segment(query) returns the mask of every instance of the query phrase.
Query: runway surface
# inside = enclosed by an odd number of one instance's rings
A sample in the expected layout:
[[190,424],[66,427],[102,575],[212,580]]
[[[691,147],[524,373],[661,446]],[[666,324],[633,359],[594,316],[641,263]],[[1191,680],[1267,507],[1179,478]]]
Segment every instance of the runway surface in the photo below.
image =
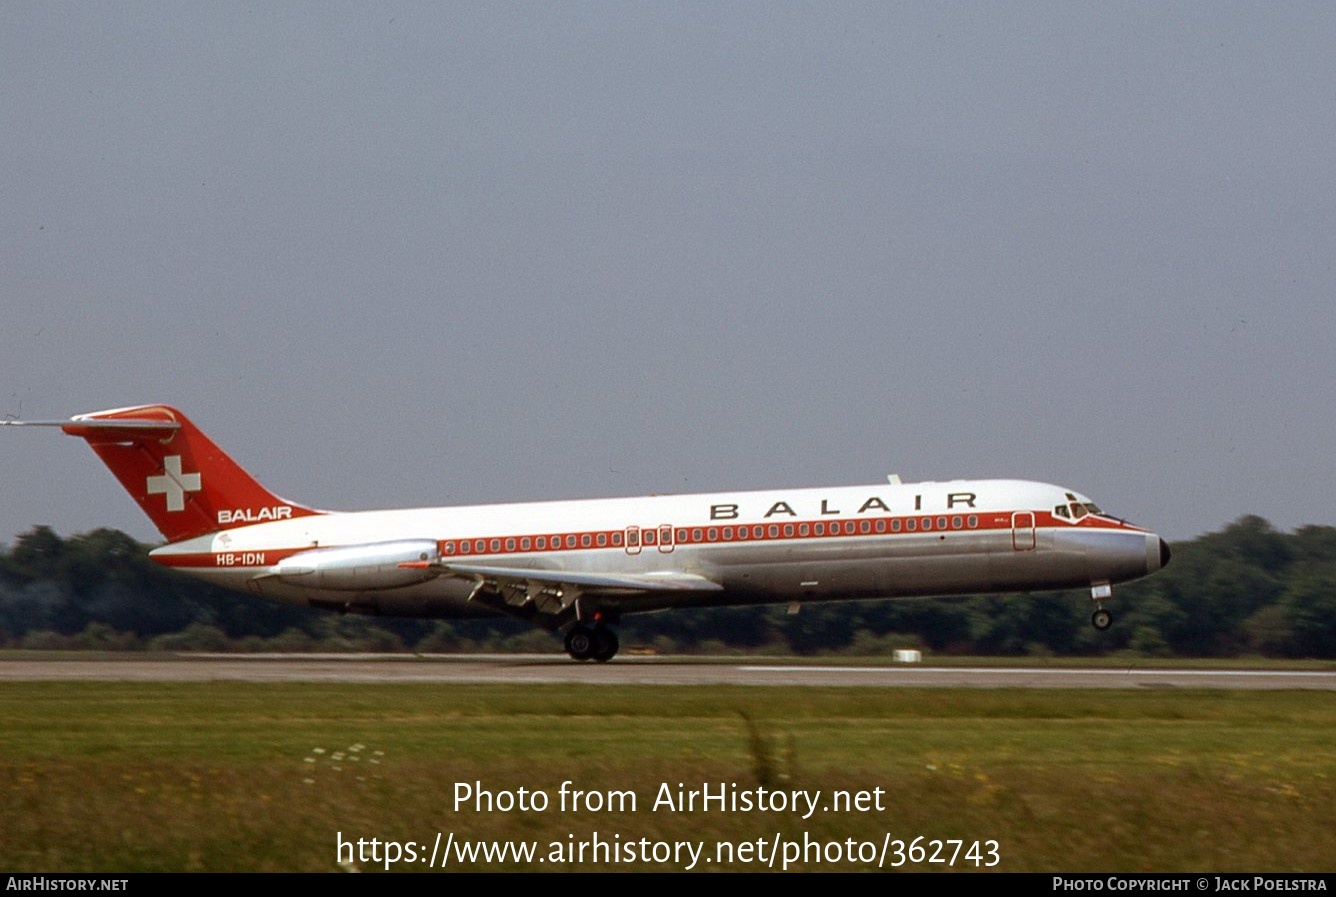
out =
[[624,657],[605,664],[579,663],[553,655],[406,656],[402,655],[154,655],[104,659],[56,658],[0,660],[0,681],[279,682],[413,683],[478,683],[616,685],[705,685],[878,687],[1055,688],[1299,689],[1336,690],[1336,671],[1172,670],[1150,665],[1106,669],[1022,668],[948,668],[925,665],[865,666],[814,665],[759,661],[754,658],[702,661],[684,659]]

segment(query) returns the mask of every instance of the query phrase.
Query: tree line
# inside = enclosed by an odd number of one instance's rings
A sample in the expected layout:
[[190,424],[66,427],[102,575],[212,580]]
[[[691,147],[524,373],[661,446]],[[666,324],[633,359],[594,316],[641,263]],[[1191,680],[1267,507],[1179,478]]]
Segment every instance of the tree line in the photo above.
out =
[[[1089,593],[1073,591],[959,598],[810,603],[793,615],[783,606],[672,611],[626,617],[618,627],[624,652],[691,653],[734,652],[877,655],[912,646],[945,655],[1085,656],[1124,652],[1138,656],[1229,657],[1242,656],[1336,658],[1336,526],[1306,526],[1286,534],[1259,517],[1246,516],[1218,531],[1172,545],[1173,559],[1168,568],[1142,581],[1116,587],[1107,607],[1115,613],[1115,626],[1101,633],[1089,624]],[[230,592],[162,568],[147,557],[150,547],[116,530],[102,529],[65,538],[39,525],[0,549],[0,647],[35,649],[274,651],[406,651],[428,653],[482,651],[560,651],[559,638],[517,621],[420,621],[344,616]]]

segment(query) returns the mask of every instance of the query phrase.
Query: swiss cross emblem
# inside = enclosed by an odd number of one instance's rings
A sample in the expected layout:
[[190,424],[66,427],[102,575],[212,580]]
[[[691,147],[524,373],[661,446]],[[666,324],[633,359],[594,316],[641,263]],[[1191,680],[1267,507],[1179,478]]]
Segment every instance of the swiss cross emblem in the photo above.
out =
[[181,465],[181,456],[173,455],[164,457],[164,474],[146,477],[146,490],[148,495],[163,494],[166,498],[166,508],[170,513],[185,510],[185,493],[199,491],[202,487],[200,473],[183,473]]

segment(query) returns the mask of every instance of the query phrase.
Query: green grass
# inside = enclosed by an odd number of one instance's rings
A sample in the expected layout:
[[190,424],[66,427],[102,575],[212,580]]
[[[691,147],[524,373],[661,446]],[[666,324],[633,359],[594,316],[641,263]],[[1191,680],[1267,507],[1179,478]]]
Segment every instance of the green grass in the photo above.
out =
[[[955,690],[601,686],[50,683],[19,682],[0,689],[0,868],[37,871],[336,870],[336,836],[431,843],[438,831],[460,838],[570,842],[570,837],[742,842],[776,838],[882,842],[882,836],[997,840],[1004,871],[1330,871],[1336,844],[1331,808],[1336,805],[1336,700],[1322,692]],[[659,786],[698,788],[705,782],[794,789],[882,790],[882,810],[814,814],[650,811]],[[546,812],[477,812],[452,806],[457,782],[494,790],[538,789],[554,802]],[[554,804],[565,780],[586,791],[635,791],[637,812],[561,812]],[[463,868],[553,870],[553,865],[479,863]],[[863,869],[866,863],[807,862],[802,869]],[[677,866],[622,864],[617,869],[671,869]]]

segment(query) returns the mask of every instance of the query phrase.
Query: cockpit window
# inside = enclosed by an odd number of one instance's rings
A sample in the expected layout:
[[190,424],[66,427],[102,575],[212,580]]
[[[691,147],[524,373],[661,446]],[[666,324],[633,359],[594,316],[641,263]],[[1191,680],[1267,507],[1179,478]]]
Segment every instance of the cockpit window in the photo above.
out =
[[1089,515],[1102,516],[1108,516],[1094,503],[1079,500],[1078,496],[1070,492],[1066,494],[1067,503],[1054,507],[1054,515],[1068,521],[1078,521]]

